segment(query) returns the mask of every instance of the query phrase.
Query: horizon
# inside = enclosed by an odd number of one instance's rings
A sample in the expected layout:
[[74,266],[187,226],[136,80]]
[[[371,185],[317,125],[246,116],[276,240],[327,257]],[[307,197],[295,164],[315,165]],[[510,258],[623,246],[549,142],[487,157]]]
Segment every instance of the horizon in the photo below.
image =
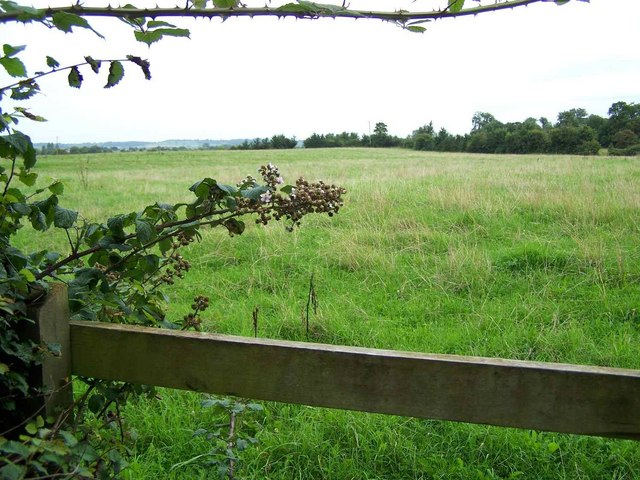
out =
[[19,104],[50,120],[44,124],[25,123],[22,129],[37,142],[88,143],[146,138],[150,143],[170,138],[263,138],[278,133],[302,139],[316,133],[354,132],[366,135],[376,122],[386,122],[390,134],[403,137],[432,120],[436,129],[445,128],[454,135],[469,132],[473,112],[488,112],[504,123],[542,117],[555,121],[557,113],[578,107],[604,117],[614,101],[640,102],[640,52],[635,47],[640,41],[640,1],[618,0],[614,9],[607,0],[593,0],[589,3],[573,1],[561,6],[546,2],[471,18],[432,21],[424,34],[409,33],[391,25],[352,20],[232,19],[225,22],[194,20],[177,22],[191,29],[191,39],[168,38],[150,48],[136,42],[124,23],[94,19],[91,24],[109,39],[104,42],[87,30],[68,35],[37,25],[7,25],[5,33],[17,44],[29,44],[24,57],[30,72],[42,66],[45,55],[53,55],[62,65],[75,63],[79,57],[110,58],[133,54],[150,60],[153,79],[146,82],[138,70],[125,65],[126,74],[121,85],[105,91],[103,78],[87,71],[81,90],[69,88],[63,75],[41,79],[42,94]]

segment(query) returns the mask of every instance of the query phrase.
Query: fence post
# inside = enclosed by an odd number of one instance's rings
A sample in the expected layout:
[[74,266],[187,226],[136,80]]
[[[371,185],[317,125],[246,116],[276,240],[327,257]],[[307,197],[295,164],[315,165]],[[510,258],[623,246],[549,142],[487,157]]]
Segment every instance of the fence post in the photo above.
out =
[[59,353],[45,355],[42,364],[35,369],[30,380],[32,384],[42,389],[44,396],[33,400],[25,413],[32,415],[39,410],[44,417],[55,416],[73,405],[73,393],[71,379],[71,373],[69,313],[67,285],[60,283],[50,285],[50,291],[43,301],[30,307],[28,311],[28,316],[36,322],[24,332],[37,344],[54,346]]

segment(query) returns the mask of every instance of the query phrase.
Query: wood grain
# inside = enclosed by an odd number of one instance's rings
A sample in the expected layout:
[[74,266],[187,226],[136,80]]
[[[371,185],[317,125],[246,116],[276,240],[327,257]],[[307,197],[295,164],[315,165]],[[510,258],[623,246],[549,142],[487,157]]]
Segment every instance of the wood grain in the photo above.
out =
[[71,321],[72,371],[78,375],[212,393],[324,407],[551,431],[623,438],[640,439],[640,371],[595,367],[404,352],[161,330],[142,327]]

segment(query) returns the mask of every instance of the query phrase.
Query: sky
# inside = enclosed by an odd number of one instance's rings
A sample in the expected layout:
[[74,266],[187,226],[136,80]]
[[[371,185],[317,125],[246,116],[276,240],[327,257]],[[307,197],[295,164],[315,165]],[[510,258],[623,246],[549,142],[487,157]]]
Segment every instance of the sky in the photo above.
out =
[[[45,123],[21,122],[19,128],[36,142],[78,143],[112,141],[160,141],[168,139],[223,139],[269,137],[277,133],[303,139],[314,133],[354,132],[365,135],[378,122],[386,123],[391,134],[403,137],[430,121],[456,135],[469,132],[474,111],[488,112],[504,123],[542,117],[555,121],[559,111],[583,107],[590,113],[605,116],[614,101],[640,102],[640,0],[593,0],[589,3],[573,1],[563,6],[541,3],[506,11],[429,23],[424,34],[411,33],[382,21],[343,19],[300,20],[267,18],[216,20],[171,20],[179,26],[191,29],[191,39],[167,38],[150,48],[134,40],[132,31],[119,20],[92,19],[92,25],[106,37],[106,41],[83,29],[71,35],[37,25],[1,25],[0,42],[28,46],[23,58],[31,72],[45,68],[45,55],[51,55],[63,65],[77,63],[87,54],[97,58],[121,58],[130,53],[150,60],[153,79],[146,82],[137,66],[125,66],[126,76],[116,88],[104,89],[107,68],[98,75],[83,69],[85,81],[81,90],[68,88],[66,74],[52,75],[39,81],[44,94],[19,104],[50,120]],[[443,3],[436,0],[407,1],[405,8],[429,10]],[[402,3],[352,0],[351,7],[389,5],[392,10]],[[12,83],[8,76],[0,73],[0,86]],[[105,5],[97,0],[86,0],[85,5]],[[51,2],[34,1],[33,6],[43,7]],[[144,7],[144,0],[133,3]]]

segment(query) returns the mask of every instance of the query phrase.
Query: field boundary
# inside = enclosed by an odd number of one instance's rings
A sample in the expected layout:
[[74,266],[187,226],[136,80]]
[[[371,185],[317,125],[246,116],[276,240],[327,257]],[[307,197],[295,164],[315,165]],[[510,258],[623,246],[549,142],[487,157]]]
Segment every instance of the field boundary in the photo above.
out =
[[640,370],[634,370],[489,358],[431,354],[232,336],[118,324],[69,320],[66,288],[56,285],[46,302],[32,315],[40,329],[47,332],[47,341],[63,344],[62,355],[44,361],[45,383],[51,390],[51,397],[44,400],[58,406],[71,401],[69,379],[74,375],[303,405],[567,433],[640,440]]

